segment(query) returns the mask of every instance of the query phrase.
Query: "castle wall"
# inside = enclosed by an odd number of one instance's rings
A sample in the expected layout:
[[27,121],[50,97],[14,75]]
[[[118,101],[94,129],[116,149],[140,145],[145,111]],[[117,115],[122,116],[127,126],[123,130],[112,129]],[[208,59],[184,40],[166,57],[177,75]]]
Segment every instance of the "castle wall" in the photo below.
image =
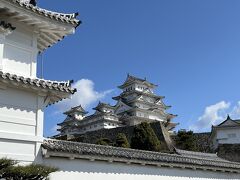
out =
[[8,72],[8,73],[20,75],[26,77],[30,77],[35,78],[36,76],[36,62],[38,50],[37,47],[37,34],[36,34],[32,31],[18,23],[7,20],[8,21],[5,22],[13,24],[11,25],[17,28],[9,35],[5,35],[7,36],[1,35],[0,38],[0,51],[3,53],[0,53],[0,69],[4,72]]
[[0,90],[0,157],[6,157],[17,160],[25,162],[30,162],[35,161],[38,154],[40,145],[43,139],[43,113],[42,109],[44,102],[44,98],[35,94],[30,91],[29,92],[19,89],[8,87],[2,88]]
[[224,129],[219,129],[217,130],[217,134],[216,138],[218,139],[218,143],[221,144],[240,144],[240,133],[239,128],[235,128],[235,129],[233,128],[229,129],[231,128],[228,128]]
[[61,158],[50,158],[44,160],[44,163],[48,165],[59,167],[60,171],[50,174],[50,180],[66,180],[64,179],[73,180],[79,179],[84,180],[94,180],[98,179],[111,180],[134,180],[187,180],[185,179],[194,180],[235,180],[240,178],[239,174],[228,173],[208,171],[194,170],[174,168],[168,168],[153,166],[137,165],[133,164],[119,163],[114,163],[95,161],[91,162],[86,160],[72,160]]

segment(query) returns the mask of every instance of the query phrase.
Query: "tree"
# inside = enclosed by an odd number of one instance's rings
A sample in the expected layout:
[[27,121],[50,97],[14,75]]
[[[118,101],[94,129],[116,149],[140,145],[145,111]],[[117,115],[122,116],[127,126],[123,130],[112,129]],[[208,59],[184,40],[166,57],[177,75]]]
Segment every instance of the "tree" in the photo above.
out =
[[15,161],[7,159],[0,159],[0,179],[11,180],[21,180],[25,179],[38,180],[43,180],[47,178],[50,173],[57,171],[57,169],[55,168],[49,167],[42,165],[33,164],[25,166],[16,165],[17,163],[17,161]]
[[193,131],[178,131],[177,137],[176,139],[176,143],[177,147],[184,150],[197,151],[196,143],[195,140],[194,136]]
[[124,133],[118,133],[116,139],[116,141],[115,146],[119,147],[128,148],[130,147],[130,145],[126,136]]
[[112,145],[111,141],[107,138],[101,138],[97,140],[96,143],[96,144],[100,145],[111,146]]
[[146,150],[155,151],[160,151],[160,146],[161,148],[160,142],[156,135],[154,131],[151,127],[149,123],[145,122],[144,122],[139,125],[134,127],[134,131],[133,135],[131,139],[131,148],[136,149]]

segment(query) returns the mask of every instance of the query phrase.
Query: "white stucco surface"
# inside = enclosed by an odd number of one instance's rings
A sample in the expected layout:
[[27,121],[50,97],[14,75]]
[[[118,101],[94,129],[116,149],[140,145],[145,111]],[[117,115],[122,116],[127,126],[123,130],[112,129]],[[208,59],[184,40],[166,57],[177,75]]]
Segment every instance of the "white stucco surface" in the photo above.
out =
[[[13,22],[15,28],[17,29],[13,31],[12,34],[2,37],[0,43],[1,44],[0,49],[3,53],[0,53],[0,66],[2,71],[23,76],[26,77],[30,77],[35,78],[36,76],[36,62],[38,50],[37,47],[37,34],[33,33],[33,30],[25,27],[19,23]],[[12,23],[12,21],[7,20],[7,22]]]
[[39,149],[40,145],[43,140],[43,112],[42,108],[45,107],[44,101],[44,97],[40,96],[36,93],[30,91],[9,87],[0,88],[0,157],[6,157],[17,160],[25,162],[32,162],[36,160],[39,153]]
[[220,129],[217,131],[217,135],[218,143],[221,144],[240,144],[240,129],[238,128],[233,128],[231,129]]
[[231,120],[227,121],[220,127],[215,128],[213,132],[211,137],[212,143],[214,149],[217,149],[218,145],[221,144],[240,144],[240,126]]
[[50,175],[50,180],[74,180],[78,179],[85,180],[143,180],[185,180],[189,179],[194,180],[231,180],[235,180],[240,179],[240,174],[225,173],[219,172],[208,171],[194,170],[183,169],[171,168],[166,168],[154,166],[144,166],[131,164],[117,163],[113,163],[94,161],[93,162],[85,160],[71,160],[60,158],[51,158],[43,160],[45,164],[57,167],[61,170]]

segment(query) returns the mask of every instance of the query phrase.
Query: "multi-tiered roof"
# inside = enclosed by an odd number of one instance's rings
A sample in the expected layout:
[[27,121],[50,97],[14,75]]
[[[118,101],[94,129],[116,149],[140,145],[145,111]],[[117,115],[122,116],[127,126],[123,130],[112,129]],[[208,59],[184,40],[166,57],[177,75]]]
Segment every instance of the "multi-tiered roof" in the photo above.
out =
[[4,53],[0,53],[0,78],[1,86],[11,86],[34,91],[45,96],[47,93],[47,97],[45,100],[46,105],[52,104],[70,96],[68,95],[75,93],[76,89],[72,88],[71,85],[73,81],[64,81],[60,82],[42,79],[36,77],[37,66],[36,64],[37,54],[45,50],[49,47],[61,40],[66,36],[70,34],[73,34],[76,28],[81,22],[76,18],[79,13],[68,14],[51,11],[38,7],[36,1],[32,0],[0,0],[0,46],[0,52],[4,50]]
[[92,115],[86,116],[85,115],[89,112],[87,112],[80,106],[75,107],[64,113],[64,114],[68,116],[66,118],[63,122],[58,124],[59,128],[58,131],[60,131],[60,136],[67,135],[78,134],[82,134],[88,131],[90,131],[102,129],[106,129],[116,127],[118,127],[121,123],[118,118],[118,117],[114,112],[114,107],[109,104],[108,104],[100,102],[99,103],[95,108],[92,109],[96,111]]
[[113,99],[118,101],[116,106],[115,113],[121,116],[120,120],[129,125],[134,125],[139,123],[143,121],[155,121],[153,120],[162,121],[168,123],[169,130],[175,127],[176,124],[171,122],[172,117],[173,119],[177,115],[170,114],[165,111],[171,107],[164,104],[163,99],[166,97],[157,95],[154,93],[154,89],[158,86],[146,80],[146,78],[143,79],[128,75],[125,81],[122,85],[118,86],[123,92],[117,97],[113,97]]
[[[164,123],[166,127],[169,131],[173,129],[177,124],[170,121],[177,115],[170,114],[165,111],[171,107],[166,105],[163,103],[164,96],[159,96],[154,93],[154,89],[158,86],[150,82],[145,79],[141,79],[133,76],[128,75],[126,81],[119,87],[123,92],[118,96],[112,98],[117,101],[115,106],[101,102],[92,110],[96,110],[92,115],[84,117],[83,119],[78,119],[65,113],[67,116],[66,120],[62,123],[58,125],[62,126],[59,130],[61,135],[66,135],[67,131],[72,133],[79,134],[94,130],[101,129],[115,128],[121,126],[129,126],[138,124],[144,121],[151,122],[156,121],[160,121]],[[70,109],[70,113],[77,108],[78,107]],[[75,128],[77,123],[78,129]],[[74,123],[74,127],[70,125]]]

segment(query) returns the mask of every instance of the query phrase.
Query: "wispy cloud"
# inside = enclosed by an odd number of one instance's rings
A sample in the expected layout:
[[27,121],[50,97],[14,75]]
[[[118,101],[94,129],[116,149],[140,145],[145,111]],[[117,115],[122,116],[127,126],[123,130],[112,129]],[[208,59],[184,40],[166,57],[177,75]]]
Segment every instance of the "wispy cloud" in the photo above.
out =
[[55,126],[51,128],[51,132],[52,134],[56,134],[57,133],[57,129],[60,127],[57,125],[55,125]]
[[113,90],[108,90],[100,92],[96,91],[94,88],[94,82],[88,79],[82,79],[73,84],[73,87],[77,89],[77,92],[73,95],[71,99],[68,99],[64,100],[56,105],[61,111],[65,111],[75,106],[82,105],[83,108],[87,108],[92,104],[106,97],[106,95],[110,94]]
[[229,113],[232,118],[235,119],[240,118],[240,101],[238,101],[237,105],[234,106],[230,113]]
[[[202,132],[210,129],[212,125],[215,125],[219,123],[225,119],[226,118],[227,110],[229,110],[230,106],[230,103],[228,102],[222,101],[217,103],[206,107],[204,112],[202,116],[199,117],[197,121],[190,126],[190,129],[197,132],[201,131]],[[233,111],[235,112],[240,112],[240,108],[239,110],[236,106],[236,110]]]

